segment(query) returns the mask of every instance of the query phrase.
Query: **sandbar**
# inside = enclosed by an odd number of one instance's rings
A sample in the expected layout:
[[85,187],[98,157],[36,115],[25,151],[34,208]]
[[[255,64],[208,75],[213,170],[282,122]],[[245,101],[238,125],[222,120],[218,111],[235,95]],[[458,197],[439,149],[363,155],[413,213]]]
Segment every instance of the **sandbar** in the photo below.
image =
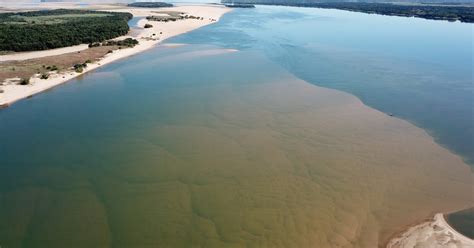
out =
[[[220,17],[231,10],[231,9],[218,5],[185,5],[168,8],[135,8],[123,6],[112,5],[108,6],[101,5],[96,8],[104,11],[127,12],[133,13],[134,17],[144,17],[139,21],[138,26],[142,27],[147,23],[153,24],[153,28],[141,29],[138,30],[139,34],[134,36],[126,35],[116,39],[122,39],[131,37],[139,40],[139,44],[132,48],[123,49],[117,50],[112,53],[107,55],[102,59],[91,64],[81,73],[70,71],[53,74],[47,79],[40,79],[40,74],[32,77],[29,85],[20,85],[12,83],[6,84],[0,87],[3,92],[0,95],[0,106],[6,107],[17,101],[42,92],[85,73],[94,70],[99,67],[147,50],[155,46],[166,39],[191,31],[218,21]],[[75,46],[57,49],[2,55],[0,57],[0,61],[23,60],[51,56],[79,51],[87,49],[87,45]],[[202,17],[202,19],[185,19],[173,22],[156,22],[146,20],[146,17],[155,14],[160,11],[173,11],[182,12],[191,15]],[[56,5],[49,3],[48,8],[65,7],[62,4]],[[76,5],[67,6],[74,8]],[[92,5],[87,6],[93,9]]]
[[448,224],[442,213],[437,213],[431,220],[421,223],[410,228],[405,232],[390,241],[386,248],[410,248],[414,247],[425,248],[439,248],[443,247],[456,248],[463,248],[474,247],[474,240],[471,239],[459,233]]

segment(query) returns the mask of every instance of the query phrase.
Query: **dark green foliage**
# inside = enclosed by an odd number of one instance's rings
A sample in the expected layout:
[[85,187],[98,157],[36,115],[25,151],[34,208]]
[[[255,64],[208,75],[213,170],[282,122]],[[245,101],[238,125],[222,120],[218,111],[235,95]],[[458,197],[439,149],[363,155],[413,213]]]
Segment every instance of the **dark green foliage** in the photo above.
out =
[[[331,9],[339,9],[374,14],[397,16],[416,17],[428,19],[454,21],[458,20],[462,22],[474,23],[474,7],[467,6],[445,5],[427,5],[417,4],[409,5],[386,3],[360,2],[322,2],[319,0],[240,0],[234,2],[249,4],[257,4],[278,5],[304,7],[311,7]],[[223,3],[232,3],[232,0],[222,0]]]
[[128,6],[132,7],[136,7],[153,8],[172,7],[173,7],[173,4],[162,2],[136,2],[134,3],[128,4]]
[[[59,10],[41,11],[14,13],[6,13],[0,14],[0,50],[13,51],[23,51],[42,50],[96,42],[114,38],[128,33],[129,29],[128,22],[133,16],[128,13],[114,13],[93,11],[57,9]],[[70,17],[61,19],[62,21],[49,22],[21,23],[22,18],[50,16],[55,15],[84,15],[84,17]],[[90,15],[92,14],[103,14],[101,15]]]
[[82,63],[84,64],[76,64],[72,67],[74,68],[75,72],[80,73],[82,73],[85,68],[87,68],[87,63]]
[[185,18],[183,17],[177,16],[148,16],[146,19],[150,21],[164,22],[175,21],[179,19],[180,20]]
[[40,78],[43,79],[48,79],[49,77],[49,73],[42,73]]
[[102,46],[118,46],[133,47],[139,43],[138,40],[130,38],[127,38],[123,40],[116,40],[106,41],[102,43]]
[[154,26],[150,24],[145,24],[144,28],[151,28]]
[[93,42],[95,43],[90,43],[88,47],[90,48],[94,47],[98,47],[102,45],[101,44],[100,42]]
[[30,79],[28,78],[25,78],[21,79],[19,84],[22,85],[28,85],[30,83]]
[[55,65],[51,65],[53,66],[48,66],[44,69],[46,69],[50,71],[54,71],[58,70],[57,66]]
[[231,8],[255,8],[255,5],[251,4],[244,4],[240,3],[239,5],[239,3],[235,4],[236,3],[230,3],[232,4],[227,4],[224,6]]
[[75,72],[80,73],[82,73],[84,69],[85,68],[81,65],[83,64],[76,64],[74,67]]

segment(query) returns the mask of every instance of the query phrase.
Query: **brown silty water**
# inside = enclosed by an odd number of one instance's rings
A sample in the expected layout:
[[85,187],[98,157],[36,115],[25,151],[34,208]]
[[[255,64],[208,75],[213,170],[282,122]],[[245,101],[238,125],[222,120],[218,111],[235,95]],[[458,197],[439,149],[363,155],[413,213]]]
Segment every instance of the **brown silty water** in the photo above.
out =
[[[256,83],[233,83],[231,79],[216,78],[214,83],[195,85],[184,84],[166,89],[154,98],[144,98],[142,107],[151,114],[141,121],[148,122],[141,129],[124,130],[113,137],[98,141],[103,159],[73,170],[43,164],[26,175],[27,186],[14,188],[2,194],[0,239],[13,245],[53,247],[75,245],[93,247],[372,247],[383,246],[391,236],[437,212],[450,211],[472,205],[473,174],[462,160],[437,144],[422,130],[408,123],[365,106],[356,98],[348,94],[311,85],[279,69],[274,75],[266,75],[267,80]],[[224,74],[241,54],[218,55],[227,62],[217,67]],[[158,108],[169,108],[165,122],[154,118],[151,103]],[[196,62],[182,61],[182,66],[196,66]],[[241,65],[240,69],[251,71],[251,65]],[[42,180],[50,182],[48,187],[35,182]],[[257,63],[269,63],[259,58]]]

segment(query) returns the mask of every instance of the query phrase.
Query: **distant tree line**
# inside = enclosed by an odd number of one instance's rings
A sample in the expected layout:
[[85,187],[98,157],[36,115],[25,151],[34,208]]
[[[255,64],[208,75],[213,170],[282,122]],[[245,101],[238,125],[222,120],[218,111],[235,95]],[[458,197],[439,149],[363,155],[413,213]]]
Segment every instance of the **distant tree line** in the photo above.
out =
[[374,14],[397,16],[416,17],[427,19],[455,21],[459,20],[460,22],[474,23],[474,7],[470,6],[464,6],[452,5],[448,6],[440,5],[418,4],[409,5],[386,3],[362,2],[321,2],[313,0],[238,0],[234,1],[230,0],[222,0],[222,3],[244,3],[251,4],[274,5],[278,5],[302,7],[310,7],[332,9],[338,9],[359,12]]
[[[6,13],[0,14],[0,50],[9,51],[24,51],[43,50],[64,47],[86,43],[91,43],[114,38],[127,34],[129,30],[128,21],[134,16],[129,13],[118,13],[78,10],[70,10],[61,9],[55,10],[14,13]],[[27,22],[19,23],[22,17],[31,17],[52,16],[59,15],[62,21],[58,22]],[[92,15],[88,16],[88,14],[106,14],[104,15]],[[71,18],[66,16],[71,14]]]
[[251,4],[235,3],[231,3],[229,4],[225,4],[226,7],[231,8],[255,8],[255,5]]
[[171,16],[150,16],[146,17],[147,20],[152,21],[163,22],[167,22],[171,21],[174,22],[178,20],[188,19],[205,20],[203,19],[205,18],[191,15],[186,15],[183,13],[181,14],[175,14]]
[[153,8],[158,8],[169,7],[173,7],[173,4],[162,2],[136,2],[128,4],[128,6],[132,7],[136,7]]

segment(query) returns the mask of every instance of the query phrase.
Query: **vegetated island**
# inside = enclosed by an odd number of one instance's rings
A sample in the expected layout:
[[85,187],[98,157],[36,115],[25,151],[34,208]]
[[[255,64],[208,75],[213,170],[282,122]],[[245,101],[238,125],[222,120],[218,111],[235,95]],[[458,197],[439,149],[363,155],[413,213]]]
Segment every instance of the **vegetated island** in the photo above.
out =
[[134,7],[151,8],[158,8],[173,7],[174,5],[169,3],[161,2],[136,2],[128,4],[129,7]]
[[[151,15],[146,17],[147,21],[164,22],[174,22],[180,20],[192,19],[199,20],[204,20],[204,17],[189,15],[183,12],[173,11],[162,11],[158,12],[154,11],[152,12],[159,15]],[[211,18],[212,19],[209,20],[213,22],[217,20]]]
[[59,48],[88,43],[98,42],[126,35],[129,31],[128,21],[134,16],[129,13],[108,12],[84,10],[58,9],[56,10],[37,11],[16,13],[6,13],[0,14],[0,51],[33,51]]
[[[166,39],[215,22],[224,14],[231,10],[222,6],[203,6],[193,5],[174,7],[167,11],[158,11],[153,8],[118,7],[110,4],[110,12],[57,9],[59,10],[36,11],[3,15],[3,21],[0,25],[4,25],[0,31],[0,45],[7,47],[15,45],[7,38],[19,31],[26,35],[30,31],[32,36],[24,36],[16,41],[21,49],[0,50],[0,109],[8,106],[17,101],[39,93],[104,65],[149,49]],[[147,26],[147,28],[137,29],[135,34],[129,34],[128,22],[133,16],[127,12],[133,12],[142,17],[138,24],[142,27]],[[72,46],[67,46],[56,49],[47,49],[54,46],[57,39],[64,46],[65,36]],[[102,17],[118,18],[118,29]],[[53,27],[70,28],[60,35]],[[162,23],[154,25],[156,21],[167,22],[173,19],[180,23]],[[90,37],[86,39],[81,34],[86,34]],[[77,30],[78,26],[88,30]],[[52,5],[63,8],[62,4]],[[124,33],[115,37],[119,31]],[[80,18],[92,18],[87,21]],[[29,51],[31,47],[35,47],[34,51]],[[14,50],[23,52],[15,54]],[[48,34],[50,30],[54,35]]]
[[[305,1],[299,0],[295,1],[285,0],[239,0],[238,4],[250,4],[273,5],[293,6],[298,7],[309,7],[331,9],[336,9],[373,14],[377,14],[393,16],[416,17],[420,18],[436,20],[459,21],[469,23],[474,23],[474,7],[470,6],[448,5],[408,4],[384,3],[360,2],[327,2]],[[222,3],[227,4],[232,2],[232,0],[222,0]]]

